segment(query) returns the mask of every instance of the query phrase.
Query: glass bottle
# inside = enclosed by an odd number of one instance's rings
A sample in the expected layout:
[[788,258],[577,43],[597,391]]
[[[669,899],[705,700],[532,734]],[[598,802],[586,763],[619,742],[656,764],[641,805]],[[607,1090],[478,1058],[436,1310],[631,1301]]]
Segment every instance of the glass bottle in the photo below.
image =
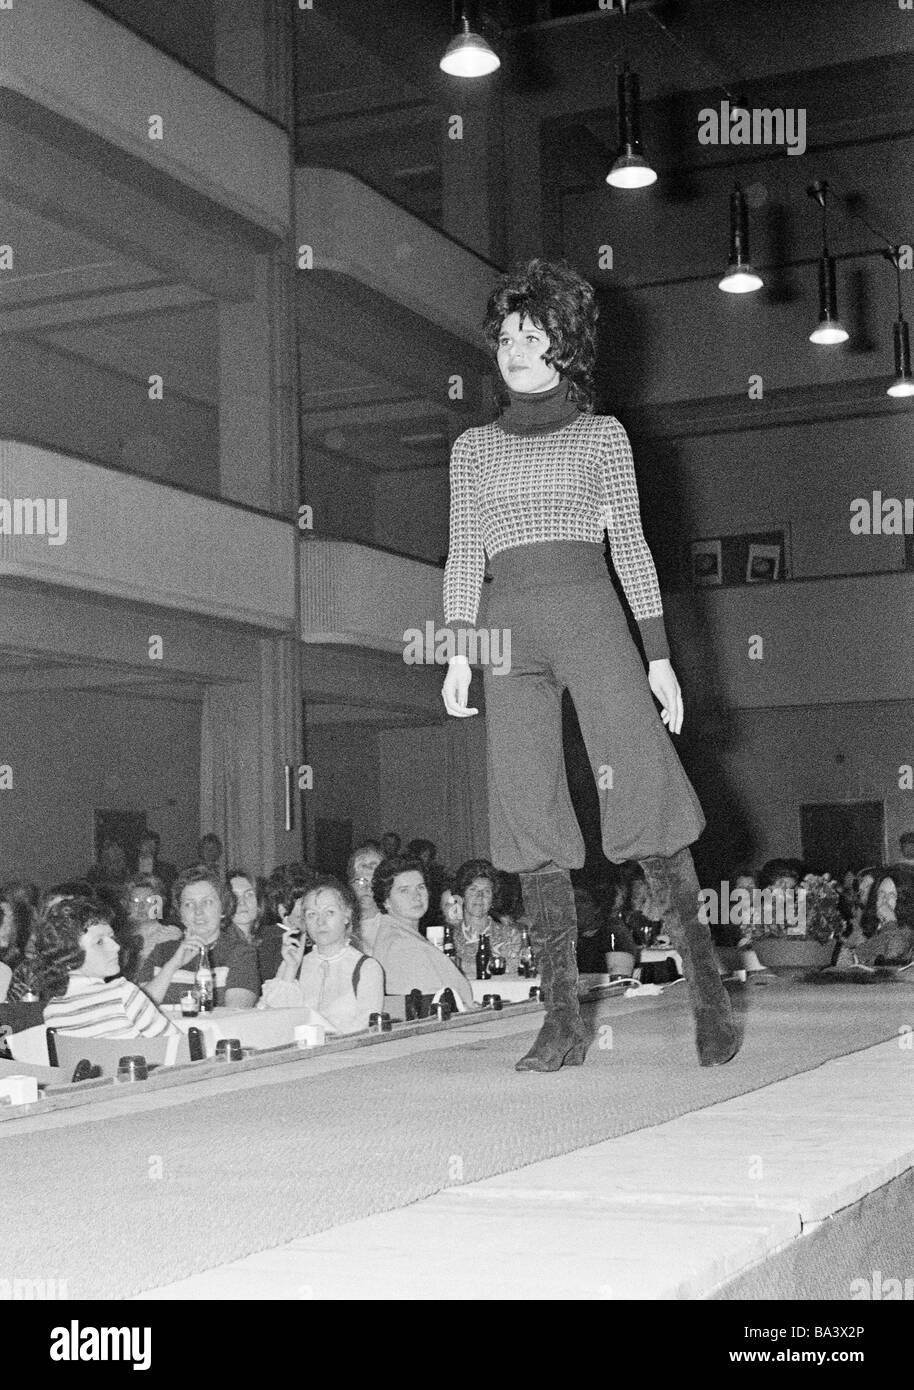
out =
[[518,975],[524,978],[533,978],[536,973],[536,963],[528,927],[523,927],[521,937],[518,960]]
[[492,955],[491,947],[488,934],[480,932],[475,961],[477,980],[490,979],[490,966]]
[[195,986],[199,1001],[201,1012],[211,1012],[214,1006],[215,992],[215,981],[210,949],[206,947],[201,947],[199,963],[195,975]]

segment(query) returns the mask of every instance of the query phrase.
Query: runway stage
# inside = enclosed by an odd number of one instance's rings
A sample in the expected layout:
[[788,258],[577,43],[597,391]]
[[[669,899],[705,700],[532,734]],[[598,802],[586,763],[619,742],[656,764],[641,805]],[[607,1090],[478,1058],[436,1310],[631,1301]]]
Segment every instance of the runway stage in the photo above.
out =
[[89,1105],[0,1124],[6,1190],[19,1196],[0,1217],[7,1269],[65,1282],[70,1298],[563,1298],[567,1299],[852,1298],[910,1274],[913,1143],[914,994],[907,984],[811,986],[779,983],[739,988],[733,999],[745,1026],[744,1049],[726,1068],[701,1069],[695,1060],[687,1002],[678,985],[658,999],[604,1001],[589,1008],[595,1037],[585,1066],[545,1076],[512,1071],[538,1023],[537,1016],[490,1015],[468,1026],[332,1055],[312,1055],[141,1094],[136,1089]]

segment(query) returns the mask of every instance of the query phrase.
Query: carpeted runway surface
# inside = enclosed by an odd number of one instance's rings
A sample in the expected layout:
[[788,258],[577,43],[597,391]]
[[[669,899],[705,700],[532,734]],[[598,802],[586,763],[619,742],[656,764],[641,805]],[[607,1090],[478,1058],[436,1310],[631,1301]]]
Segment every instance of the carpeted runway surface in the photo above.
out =
[[911,1024],[911,991],[887,984],[859,990],[785,985],[745,989],[733,1001],[744,1017],[746,1039],[740,1055],[724,1068],[701,1069],[695,1059],[687,1000],[674,992],[657,1001],[657,1007],[626,1014],[623,1001],[598,1005],[591,1018],[597,1035],[585,1065],[552,1075],[516,1074],[512,1067],[534,1033],[470,1041],[393,1060],[206,1097],[189,1085],[187,1103],[92,1121],[82,1111],[72,1125],[17,1135],[11,1122],[0,1133],[6,1200],[0,1220],[1,1277],[64,1278],[71,1298],[110,1298],[136,1293],[335,1225],[414,1202],[451,1185],[474,1181],[674,1118],[891,1038]]

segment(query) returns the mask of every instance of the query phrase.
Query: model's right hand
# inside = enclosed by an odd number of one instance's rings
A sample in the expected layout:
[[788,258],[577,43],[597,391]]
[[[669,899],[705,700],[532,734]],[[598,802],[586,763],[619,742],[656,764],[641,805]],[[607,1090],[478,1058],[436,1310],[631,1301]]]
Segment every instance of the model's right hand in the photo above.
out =
[[472,675],[468,662],[452,660],[449,664],[442,690],[442,696],[448,713],[458,717],[468,717],[478,713],[478,708],[467,708],[467,701]]

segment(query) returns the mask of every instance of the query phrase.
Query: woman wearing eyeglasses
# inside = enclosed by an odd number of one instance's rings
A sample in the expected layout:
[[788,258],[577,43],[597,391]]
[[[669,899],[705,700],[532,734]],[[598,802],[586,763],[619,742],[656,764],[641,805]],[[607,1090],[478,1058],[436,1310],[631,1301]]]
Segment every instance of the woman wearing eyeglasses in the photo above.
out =
[[165,891],[162,881],[154,875],[137,874],[126,885],[124,900],[127,916],[127,923],[123,935],[124,954],[122,972],[126,978],[136,983],[149,957],[157,947],[171,943],[172,952],[182,938],[182,933],[177,927],[162,920],[164,913]]

